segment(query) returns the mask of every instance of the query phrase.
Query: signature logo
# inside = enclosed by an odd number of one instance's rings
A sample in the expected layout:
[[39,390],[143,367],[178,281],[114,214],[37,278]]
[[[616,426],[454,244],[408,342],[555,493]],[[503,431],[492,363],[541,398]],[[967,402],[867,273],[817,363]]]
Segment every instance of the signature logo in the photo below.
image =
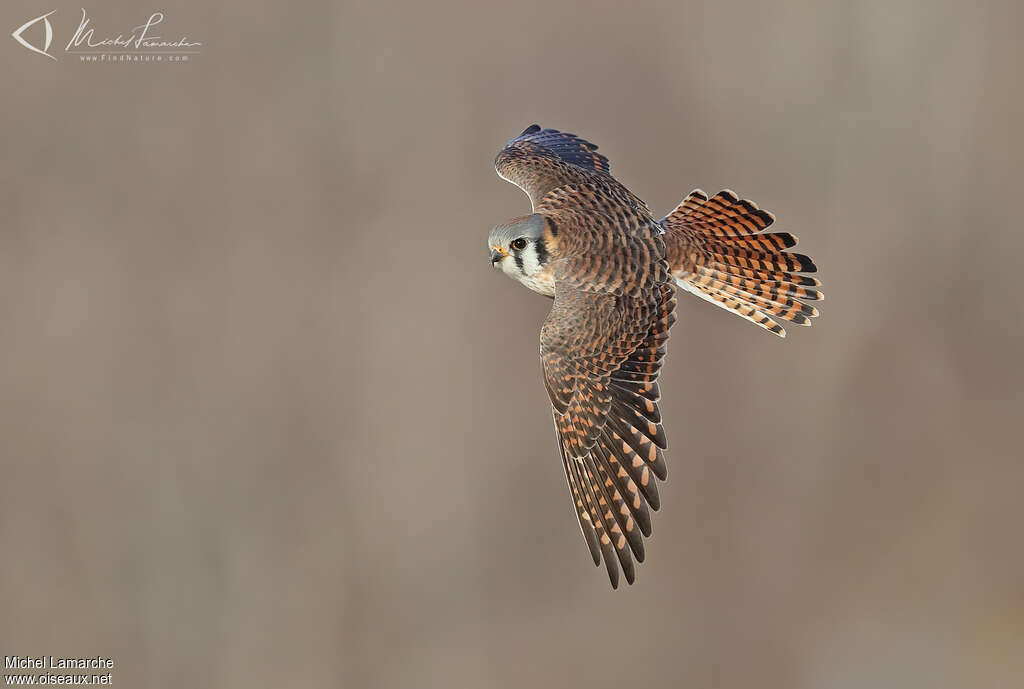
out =
[[[47,18],[57,11],[53,10],[24,24],[15,30],[11,35],[18,43],[32,51],[46,56],[55,61],[57,58],[47,52],[52,42],[53,32],[52,26]],[[45,42],[42,50],[26,41],[22,34],[27,29],[40,21],[44,22],[45,34]]]
[[[91,19],[83,7],[80,22],[64,49],[64,53],[78,55],[81,61],[186,61],[189,55],[197,54],[202,43],[183,36],[173,39],[156,34],[156,27],[164,21],[166,15],[159,11],[153,12],[143,24],[133,27],[130,31],[117,34],[97,35],[95,29],[90,26]],[[32,51],[46,56],[56,61],[57,57],[48,53],[53,37],[53,27],[48,18],[57,11],[53,10],[22,25],[11,34],[18,43]],[[39,22],[44,22],[45,40],[42,49],[28,41],[22,34]]]

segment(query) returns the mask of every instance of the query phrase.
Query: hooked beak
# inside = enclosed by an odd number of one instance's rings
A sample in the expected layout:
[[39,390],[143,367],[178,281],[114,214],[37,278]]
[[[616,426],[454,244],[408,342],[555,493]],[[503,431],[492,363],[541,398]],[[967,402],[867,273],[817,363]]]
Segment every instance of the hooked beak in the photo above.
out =
[[503,253],[497,250],[493,249],[490,252],[490,261],[492,265],[495,265],[501,261],[504,255]]

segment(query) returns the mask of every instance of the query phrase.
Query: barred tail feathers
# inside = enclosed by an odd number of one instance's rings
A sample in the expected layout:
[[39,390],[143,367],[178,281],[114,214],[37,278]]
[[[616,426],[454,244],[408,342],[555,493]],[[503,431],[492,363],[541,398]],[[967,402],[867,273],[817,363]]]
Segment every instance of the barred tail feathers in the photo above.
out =
[[673,275],[679,287],[785,338],[785,330],[775,319],[808,326],[819,310],[804,302],[824,299],[822,293],[814,288],[821,284],[817,279],[800,273],[814,273],[818,269],[807,255],[787,251],[798,243],[791,233],[764,233],[774,221],[774,217],[750,201],[741,199],[728,189],[709,198],[702,190],[694,190],[671,213],[660,221],[666,232],[666,248]]

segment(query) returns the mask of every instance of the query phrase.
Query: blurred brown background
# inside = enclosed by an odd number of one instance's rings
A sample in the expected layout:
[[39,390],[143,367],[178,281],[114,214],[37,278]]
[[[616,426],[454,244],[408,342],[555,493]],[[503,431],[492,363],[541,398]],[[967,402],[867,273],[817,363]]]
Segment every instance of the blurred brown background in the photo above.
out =
[[[1019,686],[1024,675],[1024,464],[1022,460],[1021,131],[1024,109],[1019,3],[895,1],[646,4],[563,2],[302,3],[94,3],[86,8],[98,33],[128,31],[157,8],[167,14],[161,32],[203,41],[202,54],[188,64],[83,64],[62,53],[81,6],[61,1],[53,20],[55,62],[21,48],[7,34],[53,6],[18,0],[0,9],[4,143],[0,227],[0,654],[112,655],[114,685],[129,687],[749,687],[827,689]],[[821,266],[827,297],[818,323],[780,340],[707,304],[683,295],[663,382],[671,472],[637,584],[613,593],[602,570],[593,569],[570,508],[539,370],[536,341],[549,304],[488,267],[486,230],[529,209],[526,196],[494,175],[491,159],[504,142],[533,122],[577,132],[599,144],[619,178],[664,213],[693,188],[731,188],[771,210]]]

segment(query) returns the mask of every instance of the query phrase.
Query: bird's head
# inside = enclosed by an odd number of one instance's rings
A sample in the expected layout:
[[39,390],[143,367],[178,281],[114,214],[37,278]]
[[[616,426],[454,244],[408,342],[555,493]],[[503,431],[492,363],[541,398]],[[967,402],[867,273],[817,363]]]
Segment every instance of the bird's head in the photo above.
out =
[[490,260],[492,265],[499,267],[506,274],[530,286],[531,279],[543,271],[552,259],[556,248],[556,234],[548,222],[539,214],[518,217],[496,226],[489,233]]

